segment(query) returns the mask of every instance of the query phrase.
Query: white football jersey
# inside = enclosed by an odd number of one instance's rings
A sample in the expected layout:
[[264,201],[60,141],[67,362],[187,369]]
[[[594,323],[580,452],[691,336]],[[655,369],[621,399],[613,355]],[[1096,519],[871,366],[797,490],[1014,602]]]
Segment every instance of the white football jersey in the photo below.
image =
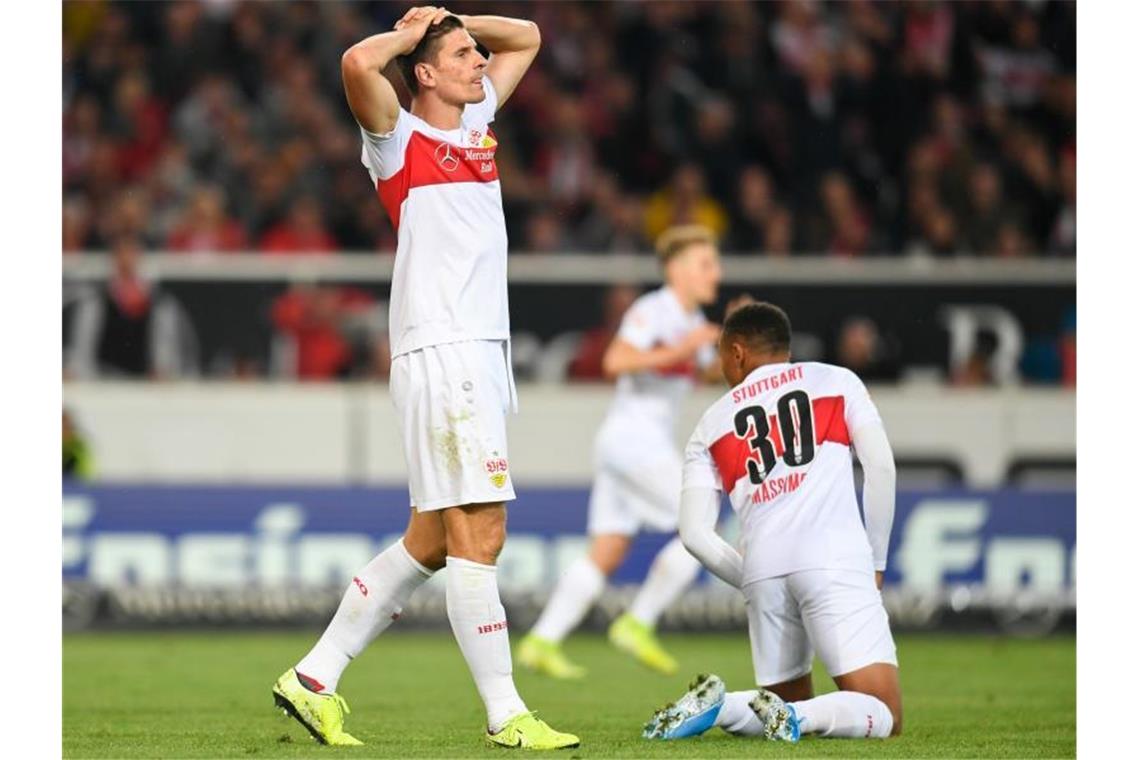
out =
[[851,451],[851,431],[883,423],[861,380],[848,369],[821,363],[776,363],[760,367],[706,410],[686,448],[682,488],[713,488],[727,493],[740,521],[745,584],[811,568],[872,571],[872,553],[856,500]]
[[390,300],[389,329],[392,358],[423,347],[467,340],[509,340],[507,289],[507,237],[496,161],[497,140],[489,127],[497,106],[497,95],[489,78],[483,77],[485,100],[464,107],[459,129],[440,130],[401,108],[394,129],[384,136],[361,130],[363,138],[362,162],[368,170],[381,202],[398,233]]
[[[647,425],[671,437],[684,398],[694,387],[699,371],[716,361],[716,349],[711,343],[700,349],[694,358],[667,367],[621,375],[617,382],[616,393],[607,414],[607,422],[632,425],[642,429]],[[665,286],[645,294],[638,298],[625,314],[616,336],[641,350],[674,345],[707,320],[699,308],[687,313],[671,289]]]

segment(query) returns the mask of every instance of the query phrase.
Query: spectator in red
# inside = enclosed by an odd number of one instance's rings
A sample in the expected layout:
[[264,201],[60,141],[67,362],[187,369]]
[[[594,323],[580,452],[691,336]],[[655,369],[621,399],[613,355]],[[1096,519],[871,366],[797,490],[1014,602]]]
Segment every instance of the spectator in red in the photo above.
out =
[[944,4],[926,3],[913,3],[906,6],[906,16],[903,26],[902,68],[908,75],[944,81],[950,71],[952,47],[955,30],[955,19],[951,9]]
[[172,251],[200,253],[233,252],[244,250],[248,245],[243,227],[226,213],[224,196],[218,187],[208,186],[197,190],[183,216],[171,231],[167,240],[167,248]]
[[165,107],[150,93],[150,85],[144,74],[137,70],[125,74],[118,82],[115,90],[114,107],[110,126],[119,138],[119,164],[123,176],[129,180],[145,177],[149,173],[162,149],[167,134],[167,115]]
[[827,244],[827,254],[850,257],[866,253],[870,242],[870,222],[860,207],[849,181],[840,172],[834,171],[828,173],[820,183],[820,196],[827,222],[829,237]]
[[295,362],[292,368],[296,378],[303,380],[326,380],[345,377],[351,368],[354,348],[345,333],[346,322],[354,314],[369,307],[372,300],[367,294],[357,289],[319,285],[294,287],[276,300],[272,308],[272,322],[281,333],[292,340]]
[[323,212],[319,203],[311,196],[302,196],[292,204],[285,220],[270,229],[262,236],[259,247],[262,252],[270,254],[297,254],[316,253],[325,254],[335,252],[338,247],[336,241],[326,229]]
[[576,353],[569,366],[567,374],[569,379],[579,381],[602,381],[605,376],[602,370],[602,359],[609,344],[618,330],[623,316],[641,293],[635,287],[628,285],[616,285],[608,290],[605,297],[603,322],[583,335],[579,343]]

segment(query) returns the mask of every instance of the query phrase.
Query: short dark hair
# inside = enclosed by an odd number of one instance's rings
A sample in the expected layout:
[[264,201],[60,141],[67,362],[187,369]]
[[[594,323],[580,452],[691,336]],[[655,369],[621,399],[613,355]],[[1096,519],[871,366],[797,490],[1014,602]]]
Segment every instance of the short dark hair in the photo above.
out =
[[723,327],[724,339],[735,338],[742,340],[751,348],[757,351],[770,354],[782,354],[790,351],[791,333],[791,325],[789,317],[779,306],[765,302],[754,302],[739,307],[728,316]]
[[444,17],[438,24],[429,26],[423,37],[414,50],[405,55],[398,56],[396,60],[398,68],[410,92],[414,95],[419,94],[419,84],[415,72],[416,65],[421,62],[434,62],[439,49],[439,43],[443,36],[457,29],[465,28],[463,23],[455,14]]

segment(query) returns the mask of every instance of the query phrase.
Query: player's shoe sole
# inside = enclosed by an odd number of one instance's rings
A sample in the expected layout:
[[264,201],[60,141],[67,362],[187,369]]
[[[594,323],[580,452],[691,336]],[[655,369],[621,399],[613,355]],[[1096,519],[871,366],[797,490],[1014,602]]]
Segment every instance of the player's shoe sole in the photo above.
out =
[[757,696],[750,701],[749,705],[760,721],[764,726],[764,737],[769,740],[794,743],[799,741],[801,733],[798,718],[793,707],[777,695],[772,692],[759,688]]
[[723,681],[715,675],[700,674],[691,682],[688,690],[677,700],[657,710],[643,728],[642,738],[651,739],[672,740],[698,736],[712,728],[724,702],[726,690]]
[[326,743],[325,739],[319,732],[293,704],[284,696],[274,691],[273,694],[275,706],[282,709],[283,713],[294,719],[303,727],[308,731],[312,738],[322,744]]

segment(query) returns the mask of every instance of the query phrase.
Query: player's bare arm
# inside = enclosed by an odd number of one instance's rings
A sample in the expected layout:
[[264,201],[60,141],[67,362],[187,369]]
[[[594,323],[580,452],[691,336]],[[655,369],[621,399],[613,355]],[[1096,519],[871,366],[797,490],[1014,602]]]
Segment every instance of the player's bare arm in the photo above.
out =
[[716,343],[720,334],[720,327],[711,323],[706,323],[689,332],[682,340],[672,346],[662,346],[649,349],[641,349],[619,337],[612,341],[603,357],[602,368],[606,376],[612,379],[620,375],[667,367],[691,359],[703,346]]
[[538,26],[533,21],[490,15],[459,15],[460,19],[470,34],[492,54],[486,70],[487,76],[491,79],[498,97],[498,105],[501,109],[535,59],[541,46],[541,36]]
[[423,37],[430,24],[442,16],[434,6],[428,14],[426,8],[413,8],[408,14],[419,11],[410,22],[395,30],[371,36],[354,45],[343,54],[341,64],[343,81],[348,104],[357,122],[367,131],[379,134],[389,133],[395,126],[401,108],[396,92],[382,71],[398,56],[412,52]]

